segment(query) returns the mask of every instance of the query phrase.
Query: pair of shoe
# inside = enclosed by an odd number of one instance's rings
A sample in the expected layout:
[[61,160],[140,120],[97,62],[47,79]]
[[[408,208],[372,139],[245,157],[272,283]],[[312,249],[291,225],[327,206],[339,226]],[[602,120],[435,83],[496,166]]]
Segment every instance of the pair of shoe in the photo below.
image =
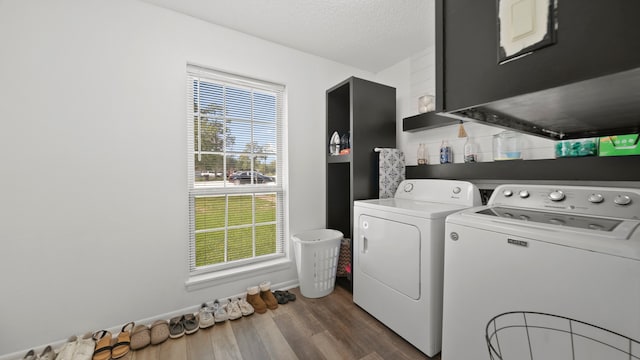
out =
[[212,326],[216,323],[223,322],[227,320],[235,320],[244,316],[248,316],[254,313],[254,309],[246,300],[241,298],[233,299],[229,298],[226,304],[223,306],[217,298],[212,302],[203,303],[199,312],[202,325],[202,319],[206,319],[206,327]]
[[237,302],[237,300],[233,300],[229,298],[227,302],[224,306],[224,308],[228,316],[229,320],[234,320],[238,319],[242,317],[242,313],[240,309],[239,305]]
[[212,302],[207,302],[202,304],[202,308],[205,308],[207,312],[213,314],[214,322],[219,323],[224,322],[230,318],[224,306],[220,303],[218,299],[216,299]]
[[296,295],[291,293],[287,290],[283,291],[281,290],[277,290],[273,292],[274,296],[277,300],[278,304],[286,304],[291,301],[295,301],[296,299]]
[[169,324],[169,337],[174,339],[179,338],[185,334],[189,335],[194,333],[198,331],[199,327],[199,320],[194,314],[190,313],[184,315],[178,316],[170,319]]
[[49,344],[43,351],[40,355],[37,355],[33,349],[28,351],[25,355],[23,359],[24,360],[53,360],[57,357],[55,352]]
[[144,324],[135,325],[131,333],[130,346],[131,350],[139,350],[151,345],[157,345],[162,343],[168,339],[170,335],[169,326],[168,322],[165,320],[158,320],[153,322],[151,326],[143,325]]
[[229,316],[229,320],[234,320],[240,318],[244,316],[248,316],[253,314],[255,310],[245,299],[238,297],[240,298],[234,299],[229,298],[225,308]]
[[248,287],[247,292],[246,301],[254,308],[255,312],[261,314],[265,313],[267,309],[274,310],[278,308],[278,303],[272,292],[270,290],[271,282],[263,282],[258,286]]
[[135,325],[135,322],[129,322],[123,326],[121,332],[117,335],[115,344],[111,346],[112,338],[112,333],[106,330],[101,330],[94,333],[92,338],[95,342],[95,346],[92,359],[95,360],[101,360],[118,359],[123,357],[129,353],[131,340],[131,333]]
[[[95,343],[92,337],[93,333],[87,333],[81,339],[74,335],[69,338],[67,343],[65,343],[58,353],[56,360],[91,360],[92,358],[95,347]],[[41,359],[44,358],[41,354]]]
[[[134,325],[131,335],[131,341],[130,346],[131,350],[139,350],[144,348],[150,345],[152,341],[151,340],[151,329],[146,325],[142,324]],[[168,338],[168,324],[166,333]],[[165,338],[161,342],[167,339]]]
[[215,320],[213,308],[209,307],[206,303],[203,303],[198,313],[199,327],[202,329],[208,328],[215,325]]
[[239,308],[241,312],[242,316],[248,316],[252,315],[255,311],[252,305],[248,303],[246,299],[244,298],[238,297],[236,301],[236,303]]

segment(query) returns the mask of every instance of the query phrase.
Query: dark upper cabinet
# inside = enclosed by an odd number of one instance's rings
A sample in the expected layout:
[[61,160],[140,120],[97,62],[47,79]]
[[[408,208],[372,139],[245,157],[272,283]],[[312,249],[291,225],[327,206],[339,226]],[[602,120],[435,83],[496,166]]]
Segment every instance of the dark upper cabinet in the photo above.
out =
[[537,49],[530,54],[502,64],[498,63],[498,26],[497,8],[500,0],[436,0],[436,80],[437,84],[436,109],[449,114],[556,139],[606,135],[627,132],[637,132],[640,127],[640,23],[637,18],[640,13],[640,1],[630,0],[600,1],[568,0],[555,0],[557,28],[554,44]]

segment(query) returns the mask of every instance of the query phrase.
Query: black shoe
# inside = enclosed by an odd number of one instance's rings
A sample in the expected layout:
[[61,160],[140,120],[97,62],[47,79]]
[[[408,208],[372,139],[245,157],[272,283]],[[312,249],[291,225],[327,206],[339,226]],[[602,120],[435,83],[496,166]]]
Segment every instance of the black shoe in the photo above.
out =
[[273,294],[279,304],[285,304],[289,302],[289,300],[284,291],[276,290],[278,291],[274,291]]

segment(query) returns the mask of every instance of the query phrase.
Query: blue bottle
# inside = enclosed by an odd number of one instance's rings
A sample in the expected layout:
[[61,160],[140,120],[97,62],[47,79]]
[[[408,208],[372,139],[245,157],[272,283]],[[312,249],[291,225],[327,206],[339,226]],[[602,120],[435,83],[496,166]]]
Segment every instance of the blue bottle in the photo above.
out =
[[447,140],[443,140],[440,149],[440,162],[441,164],[452,163],[453,156],[452,155],[451,147],[449,147]]

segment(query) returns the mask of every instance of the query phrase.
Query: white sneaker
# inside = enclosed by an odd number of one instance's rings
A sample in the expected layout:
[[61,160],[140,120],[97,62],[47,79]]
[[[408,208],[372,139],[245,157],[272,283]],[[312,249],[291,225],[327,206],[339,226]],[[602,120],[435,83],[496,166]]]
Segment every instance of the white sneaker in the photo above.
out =
[[204,303],[203,303],[198,313],[199,323],[199,327],[202,329],[210,327],[214,325],[215,325],[215,319],[213,314],[213,310]]
[[242,313],[239,306],[237,302],[237,300],[228,299],[228,303],[226,305],[226,309],[228,316],[229,320],[234,320],[242,317]]
[[63,360],[71,360],[73,359],[73,355],[76,349],[77,345],[77,338],[75,335],[70,337],[59,352],[57,356],[58,359]]
[[238,298],[237,302],[243,316],[248,316],[254,313],[254,309],[252,305],[247,302],[245,298]]
[[95,347],[95,341],[93,340],[92,333],[88,332],[88,333],[84,334],[82,338],[78,338],[74,353],[72,359],[75,360],[92,360],[93,354]]
[[228,319],[228,315],[225,309],[224,308],[217,299],[215,299],[212,305],[208,305],[212,308],[215,321],[216,322],[223,322],[227,320]]

